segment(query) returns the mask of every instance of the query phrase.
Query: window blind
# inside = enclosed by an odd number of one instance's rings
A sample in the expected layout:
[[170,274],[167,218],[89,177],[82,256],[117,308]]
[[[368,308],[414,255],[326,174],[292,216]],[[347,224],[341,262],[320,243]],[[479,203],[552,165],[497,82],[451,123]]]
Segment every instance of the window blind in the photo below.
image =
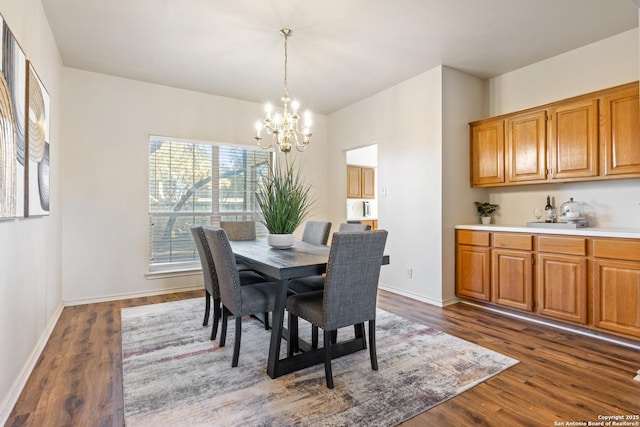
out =
[[[184,263],[198,261],[198,255],[190,231],[191,224],[218,226],[221,220],[255,220],[255,198],[256,186],[260,178],[268,173],[271,162],[271,153],[264,150],[212,143],[151,136],[149,140],[149,227],[150,265]],[[258,235],[265,235],[264,229],[258,228]]]

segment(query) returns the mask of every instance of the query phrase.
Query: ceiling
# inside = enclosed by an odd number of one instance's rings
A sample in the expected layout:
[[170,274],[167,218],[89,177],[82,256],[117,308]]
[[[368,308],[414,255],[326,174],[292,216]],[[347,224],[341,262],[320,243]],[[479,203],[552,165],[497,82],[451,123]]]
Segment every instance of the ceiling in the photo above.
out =
[[285,26],[294,30],[293,37],[289,39],[289,93],[315,113],[328,114],[442,64],[482,78],[489,78],[634,28],[638,26],[638,6],[631,0],[325,0],[318,1],[270,0],[41,0],[65,66],[116,76],[255,102],[278,101],[283,92],[284,40],[278,31]]

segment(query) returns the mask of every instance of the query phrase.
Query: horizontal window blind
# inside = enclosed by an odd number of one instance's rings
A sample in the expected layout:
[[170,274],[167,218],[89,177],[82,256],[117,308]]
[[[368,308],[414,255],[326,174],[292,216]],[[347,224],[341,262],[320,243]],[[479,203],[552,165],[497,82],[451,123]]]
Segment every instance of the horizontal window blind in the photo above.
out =
[[[198,255],[190,231],[190,226],[194,224],[219,226],[220,221],[255,220],[255,193],[258,180],[267,174],[271,163],[271,153],[264,150],[166,138],[151,136],[149,142],[149,227],[150,265],[183,263],[198,261]],[[264,228],[258,227],[258,235],[266,234]]]

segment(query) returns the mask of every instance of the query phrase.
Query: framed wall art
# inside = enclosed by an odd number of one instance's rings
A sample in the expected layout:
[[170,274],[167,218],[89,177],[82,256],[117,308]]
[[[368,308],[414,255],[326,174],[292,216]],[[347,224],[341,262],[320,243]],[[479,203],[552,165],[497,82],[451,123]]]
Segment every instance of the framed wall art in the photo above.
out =
[[36,216],[49,215],[50,209],[50,146],[49,135],[50,99],[49,95],[37,74],[31,62],[27,61],[28,76],[27,81],[27,126],[26,133],[27,159],[27,180],[28,196],[26,202],[27,216]]
[[25,216],[26,188],[25,184],[26,172],[26,146],[25,131],[26,93],[26,57],[4,19],[0,15],[0,220]]

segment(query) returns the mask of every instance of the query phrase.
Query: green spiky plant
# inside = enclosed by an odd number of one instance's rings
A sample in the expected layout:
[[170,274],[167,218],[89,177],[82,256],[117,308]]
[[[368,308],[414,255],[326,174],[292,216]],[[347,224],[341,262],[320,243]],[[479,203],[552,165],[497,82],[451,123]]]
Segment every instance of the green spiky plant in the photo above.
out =
[[260,209],[259,220],[266,227],[270,234],[292,234],[296,229],[309,215],[314,202],[310,195],[311,185],[304,182],[295,168],[293,162],[290,165],[287,159],[283,164],[270,171],[269,176],[264,177],[259,184],[256,196],[258,205]]

